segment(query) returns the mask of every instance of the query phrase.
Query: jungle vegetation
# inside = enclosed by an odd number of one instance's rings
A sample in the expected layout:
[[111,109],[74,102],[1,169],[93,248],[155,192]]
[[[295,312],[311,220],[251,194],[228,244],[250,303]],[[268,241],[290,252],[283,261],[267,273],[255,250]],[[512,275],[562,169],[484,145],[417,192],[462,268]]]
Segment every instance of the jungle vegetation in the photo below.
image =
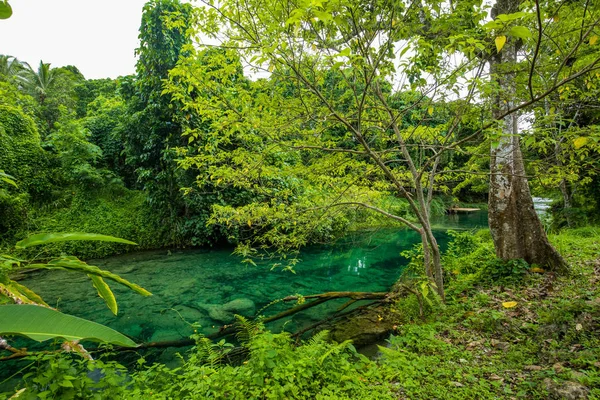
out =
[[[324,333],[297,348],[286,334],[272,334],[256,321],[239,320],[240,343],[247,360],[239,365],[223,363],[232,347],[197,336],[192,354],[175,371],[162,365],[143,366],[130,375],[115,361],[89,360],[75,342],[71,347],[79,355],[50,353],[35,356],[35,370],[25,377],[21,398],[148,398],[195,398],[231,396],[238,398],[449,398],[513,396],[542,398],[557,391],[557,381],[571,382],[576,389],[598,397],[598,320],[596,251],[600,213],[600,92],[600,5],[595,1],[495,1],[492,5],[476,0],[412,2],[270,1],[204,1],[197,6],[175,0],[150,0],[142,12],[136,74],[115,79],[86,79],[75,66],[55,67],[45,59],[31,65],[14,55],[0,55],[0,251],[0,316],[14,316],[14,302],[47,320],[69,324],[69,316],[35,308],[44,300],[10,278],[15,271],[27,267],[69,269],[87,274],[100,295],[115,314],[118,306],[104,278],[149,296],[143,288],[80,261],[131,251],[131,240],[141,249],[233,245],[242,263],[265,257],[293,272],[300,247],[331,241],[349,231],[383,224],[416,231],[422,240],[410,263],[415,284],[385,311],[399,322],[379,364],[357,354],[351,343],[329,344]],[[459,236],[443,255],[432,231],[431,218],[454,204],[488,202],[490,232]],[[550,218],[542,222],[533,209],[532,193],[554,199]],[[510,355],[494,368],[484,365],[485,353],[500,357],[501,350]],[[10,18],[12,10],[6,1],[0,1],[0,18]],[[132,345],[114,332],[106,332],[113,344]],[[550,353],[564,345],[575,346],[571,356]],[[507,376],[508,370],[530,366],[525,374]],[[91,379],[84,371],[102,369],[100,379]],[[16,351],[0,337],[0,351]],[[583,248],[573,250],[579,234]],[[59,328],[49,336],[66,337]],[[556,279],[556,293],[548,289]]]

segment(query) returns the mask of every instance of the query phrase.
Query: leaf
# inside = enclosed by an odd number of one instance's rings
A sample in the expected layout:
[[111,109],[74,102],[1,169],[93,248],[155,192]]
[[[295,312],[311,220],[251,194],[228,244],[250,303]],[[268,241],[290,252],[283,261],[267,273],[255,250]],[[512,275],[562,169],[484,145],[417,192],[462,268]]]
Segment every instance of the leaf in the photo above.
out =
[[350,56],[351,52],[351,49],[349,48],[345,48],[336,55],[339,57],[346,57]]
[[524,39],[532,38],[533,37],[531,32],[527,27],[521,26],[513,26],[509,31],[509,35],[519,38]]
[[495,38],[495,42],[498,54],[501,51],[505,44],[507,39],[506,36],[502,35],[500,36],[498,36]]
[[534,268],[530,268],[529,271],[535,273],[544,273],[545,271],[544,269],[537,267],[532,267]]
[[574,144],[575,149],[579,149],[585,145],[588,141],[588,138],[586,137],[579,137],[573,141],[573,146]]
[[106,282],[101,277],[94,275],[88,274],[88,276],[92,281],[93,285],[97,290],[100,297],[105,300],[108,307],[116,316],[118,312],[118,307],[115,296]]
[[14,180],[14,177],[5,173],[3,170],[0,170],[0,181],[2,181],[11,185],[18,188],[18,186]]
[[509,309],[507,308],[512,308],[516,307],[518,303],[515,301],[511,301],[507,302],[503,302],[502,305],[503,307]]
[[10,285],[14,287],[18,290],[30,300],[36,303],[41,305],[48,306],[42,298],[33,291],[25,286],[20,284],[19,283],[14,281],[10,281]]
[[597,35],[593,35],[595,36],[590,37],[589,42],[590,45],[594,45],[596,44],[598,40],[598,36]]
[[428,111],[427,111],[430,116],[433,114],[434,109],[431,105],[428,109]]
[[0,0],[0,19],[7,19],[12,16],[12,9],[8,2],[3,2],[5,1]]
[[89,340],[99,342],[104,342],[126,347],[136,347],[136,343],[124,335],[110,328],[100,324],[53,310],[48,308],[34,305],[2,305],[0,309],[0,334],[12,334],[25,336],[40,342],[55,338],[61,338],[71,341]]
[[152,294],[143,288],[126,280],[118,275],[88,264],[74,257],[63,257],[61,258],[52,260],[46,264],[32,264],[28,266],[32,268],[55,269],[64,269],[83,272],[87,274],[91,274],[112,280],[125,286],[144,296],[151,296]]
[[88,233],[42,233],[31,236],[30,237],[20,241],[16,245],[16,249],[23,249],[38,245],[68,241],[84,241],[88,240],[95,241],[101,241],[122,243],[126,244],[137,245],[136,243],[125,239],[105,235]]

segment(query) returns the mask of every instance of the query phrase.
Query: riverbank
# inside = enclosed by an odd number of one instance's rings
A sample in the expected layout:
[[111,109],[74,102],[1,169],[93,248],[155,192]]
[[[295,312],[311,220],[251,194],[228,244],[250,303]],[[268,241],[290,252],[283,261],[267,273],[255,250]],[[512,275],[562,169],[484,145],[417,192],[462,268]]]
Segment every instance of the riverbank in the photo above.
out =
[[[53,394],[59,395],[67,389],[59,385],[67,374],[89,394],[101,387],[114,398],[284,398],[417,399],[516,398],[537,399],[560,398],[598,398],[600,394],[600,250],[600,229],[590,227],[563,232],[550,238],[572,266],[569,276],[556,276],[536,266],[528,266],[521,262],[501,263],[494,260],[488,232],[458,234],[450,245],[444,260],[448,269],[447,304],[440,304],[430,292],[424,296],[422,313],[416,294],[403,297],[391,305],[391,309],[374,317],[372,324],[393,323],[394,333],[376,361],[372,361],[356,353],[350,343],[328,344],[322,332],[300,347],[294,346],[288,334],[276,334],[263,330],[254,323],[244,322],[240,338],[245,345],[247,359],[231,366],[219,364],[231,348],[224,342],[211,344],[198,337],[200,345],[177,370],[158,364],[147,369],[142,358],[127,385],[122,385],[122,367],[112,363],[103,364],[106,372],[105,378],[96,383],[75,371],[87,365],[71,356],[46,356],[45,362],[39,362],[39,374],[48,374],[48,364],[59,386]],[[28,378],[30,390],[36,391],[35,374]],[[421,287],[418,282],[404,281],[416,288]]]

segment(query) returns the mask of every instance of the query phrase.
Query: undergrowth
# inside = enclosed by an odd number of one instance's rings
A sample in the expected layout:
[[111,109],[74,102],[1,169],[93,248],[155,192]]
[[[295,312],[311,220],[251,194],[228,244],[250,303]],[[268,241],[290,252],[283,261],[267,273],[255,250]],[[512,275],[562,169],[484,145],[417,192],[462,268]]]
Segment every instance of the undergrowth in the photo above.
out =
[[[213,343],[197,335],[197,346],[189,353],[182,355],[180,367],[170,368],[161,364],[147,365],[142,357],[134,372],[110,361],[84,361],[69,355],[44,355],[32,360],[34,366],[23,379],[21,398],[54,398],[193,399],[216,398],[249,399],[471,399],[497,399],[600,398],[600,288],[600,229],[582,228],[551,237],[552,242],[562,251],[571,266],[569,276],[558,276],[520,261],[505,263],[495,260],[488,232],[455,233],[453,241],[443,259],[447,269],[447,302],[427,301],[421,313],[417,311],[417,294],[411,294],[394,303],[394,315],[398,315],[396,329],[376,360],[370,360],[356,352],[351,343],[329,343],[324,331],[298,347],[287,333],[276,334],[242,319],[241,347],[234,347],[224,342]],[[434,291],[428,291],[424,296],[435,296]]]

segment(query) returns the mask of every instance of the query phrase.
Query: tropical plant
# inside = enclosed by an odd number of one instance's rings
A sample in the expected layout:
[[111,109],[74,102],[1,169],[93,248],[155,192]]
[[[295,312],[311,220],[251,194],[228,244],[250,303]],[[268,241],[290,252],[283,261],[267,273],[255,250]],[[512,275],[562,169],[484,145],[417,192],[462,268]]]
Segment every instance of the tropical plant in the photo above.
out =
[[[25,260],[9,255],[0,255],[0,322],[0,334],[17,334],[27,336],[35,340],[42,341],[56,337],[64,338],[71,341],[85,339],[103,341],[125,346],[136,346],[131,340],[111,329],[95,323],[60,313],[49,306],[39,295],[10,277],[12,273],[27,268],[74,271],[85,273],[91,280],[99,295],[106,303],[109,309],[116,315],[118,311],[116,299],[105,279],[121,284],[144,296],[149,296],[151,293],[117,275],[86,263],[74,257],[64,256],[44,262],[33,260]],[[84,233],[45,233],[35,235],[18,242],[15,247],[15,251],[41,245],[59,242],[88,240],[135,244],[127,240],[104,235]]]
[[11,80],[16,79],[19,75],[24,69],[24,65],[16,58],[8,55],[0,55],[0,76],[10,81]]
[[49,66],[52,64],[41,61],[36,71],[28,64],[24,62],[25,69],[19,78],[19,82],[23,89],[34,97],[42,104],[44,103],[58,76],[62,73],[60,69],[53,69]]

